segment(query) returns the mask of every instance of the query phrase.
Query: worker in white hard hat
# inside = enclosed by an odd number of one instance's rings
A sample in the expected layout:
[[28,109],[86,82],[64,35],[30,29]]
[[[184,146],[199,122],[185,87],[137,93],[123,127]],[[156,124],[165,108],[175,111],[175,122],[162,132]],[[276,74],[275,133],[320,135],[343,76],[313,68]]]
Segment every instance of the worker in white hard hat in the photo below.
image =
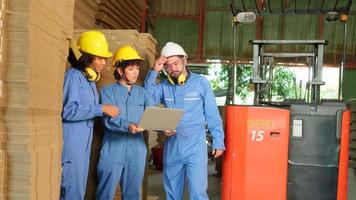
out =
[[121,191],[121,199],[126,200],[141,200],[141,187],[145,169],[147,150],[143,135],[143,128],[137,127],[145,108],[153,103],[151,98],[142,86],[136,85],[143,59],[133,47],[128,45],[124,45],[117,50],[114,56],[113,66],[115,67],[114,76],[117,81],[116,83],[103,87],[101,91],[101,102],[107,104],[112,104],[120,108],[121,114],[115,117],[103,116],[103,123],[105,128],[102,146],[97,171],[99,181],[96,193],[96,200],[103,200],[114,199],[117,186],[120,185]]
[[62,170],[60,192],[60,199],[64,200],[83,199],[85,194],[88,173],[93,132],[94,118],[105,115],[115,117],[120,113],[117,107],[109,104],[100,104],[95,82],[100,79],[100,72],[103,70],[107,60],[112,54],[109,50],[108,44],[105,36],[101,32],[92,30],[93,31],[87,31],[81,34],[77,42],[72,43],[68,60],[72,65],[66,72],[64,77],[62,121],[63,131],[62,166]]
[[[183,199],[183,193],[185,180],[187,180],[190,199],[197,199],[201,200],[208,199],[207,192],[207,146],[205,142],[206,136],[206,124],[213,137],[212,152],[215,158],[220,157],[225,149],[224,140],[224,134],[222,126],[222,121],[217,106],[214,95],[209,82],[206,78],[190,71],[186,68],[187,60],[187,54],[181,46],[173,42],[169,42],[162,48],[161,57],[156,60],[154,66],[149,72],[145,80],[145,87],[147,91],[154,99],[154,104],[163,103],[165,107],[172,108],[184,109],[184,115],[175,130],[167,130],[164,132],[167,137],[164,145],[163,182],[167,200],[174,200]],[[156,79],[160,70],[167,74],[168,78],[160,83],[156,83]]]

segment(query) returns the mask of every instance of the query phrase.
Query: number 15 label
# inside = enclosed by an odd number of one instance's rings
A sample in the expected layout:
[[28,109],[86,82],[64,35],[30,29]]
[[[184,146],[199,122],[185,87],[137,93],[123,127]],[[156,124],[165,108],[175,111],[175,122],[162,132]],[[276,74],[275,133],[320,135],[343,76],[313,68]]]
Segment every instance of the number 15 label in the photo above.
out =
[[266,131],[260,130],[252,130],[251,133],[251,141],[254,141],[259,142],[264,140],[264,132]]

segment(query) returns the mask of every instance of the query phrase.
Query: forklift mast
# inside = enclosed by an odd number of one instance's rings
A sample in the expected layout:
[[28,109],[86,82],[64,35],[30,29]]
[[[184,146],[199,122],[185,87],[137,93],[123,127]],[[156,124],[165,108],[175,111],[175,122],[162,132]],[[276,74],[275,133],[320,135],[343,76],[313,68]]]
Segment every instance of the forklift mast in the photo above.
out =
[[[254,105],[260,105],[264,102],[270,101],[270,99],[266,99],[269,95],[268,93],[273,80],[273,71],[274,60],[277,58],[299,58],[303,57],[307,59],[307,64],[310,69],[311,75],[307,84],[308,88],[308,94],[305,100],[307,102],[317,103],[320,102],[320,86],[326,84],[322,80],[323,57],[324,47],[328,42],[324,40],[253,40],[249,42],[251,42],[253,46],[253,76],[251,81],[255,86]],[[311,46],[312,48],[311,52],[287,53],[272,52],[268,52],[266,46],[270,46],[272,45],[304,45]]]

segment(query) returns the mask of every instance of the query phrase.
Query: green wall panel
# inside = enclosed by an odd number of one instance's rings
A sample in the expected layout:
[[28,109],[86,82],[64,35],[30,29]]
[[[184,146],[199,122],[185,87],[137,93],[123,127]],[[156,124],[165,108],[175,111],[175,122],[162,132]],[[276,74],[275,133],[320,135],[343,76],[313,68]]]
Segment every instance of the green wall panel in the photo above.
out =
[[346,69],[344,73],[343,84],[343,97],[346,101],[347,100],[351,98],[356,98],[356,69]]

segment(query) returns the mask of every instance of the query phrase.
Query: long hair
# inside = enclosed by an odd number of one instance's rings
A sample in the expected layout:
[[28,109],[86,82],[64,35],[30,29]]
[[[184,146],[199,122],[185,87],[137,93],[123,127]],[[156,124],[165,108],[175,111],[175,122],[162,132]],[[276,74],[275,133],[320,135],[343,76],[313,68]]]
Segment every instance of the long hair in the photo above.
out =
[[75,55],[72,49],[73,48],[69,48],[69,52],[68,55],[67,60],[70,64],[72,67],[80,65],[78,63],[78,60]]
[[136,65],[141,66],[142,61],[140,60],[126,60],[128,61],[124,61],[118,62],[120,61],[115,62],[114,67],[115,67],[114,74],[114,78],[119,81],[120,79],[121,81],[121,77],[118,72],[117,69],[120,68],[122,69],[123,73],[127,66],[132,65]]
[[77,63],[75,64],[77,65],[73,65],[71,66],[81,71],[84,71],[85,68],[91,65],[91,64],[94,60],[94,56],[86,53],[82,53],[82,56],[79,58]]

